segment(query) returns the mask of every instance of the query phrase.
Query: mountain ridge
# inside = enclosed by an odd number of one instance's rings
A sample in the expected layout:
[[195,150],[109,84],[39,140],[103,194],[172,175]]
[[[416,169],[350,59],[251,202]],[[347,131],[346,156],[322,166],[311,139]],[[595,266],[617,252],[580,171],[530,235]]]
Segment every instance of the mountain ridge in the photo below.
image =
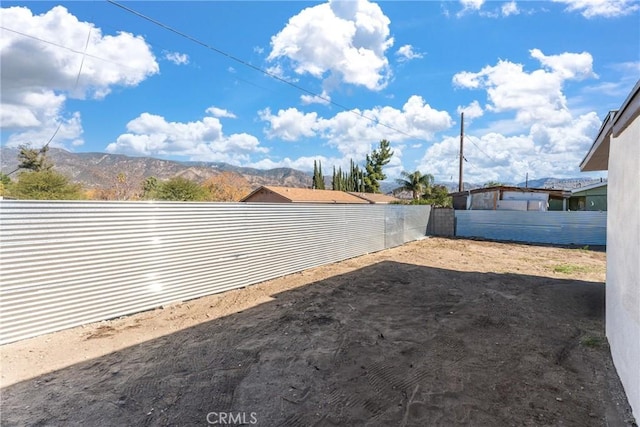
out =
[[[54,164],[54,169],[70,178],[74,182],[80,183],[88,188],[107,188],[115,182],[118,174],[124,173],[129,183],[135,185],[141,185],[145,178],[153,176],[161,180],[165,180],[175,177],[183,177],[200,183],[212,176],[225,172],[232,172],[243,176],[253,188],[263,185],[274,185],[296,187],[309,187],[312,183],[311,175],[299,170],[288,168],[276,168],[266,170],[234,166],[226,163],[218,162],[181,161],[161,159],[150,157],[136,157],[119,154],[92,152],[73,153],[59,148],[51,148],[47,154]],[[17,169],[19,148],[0,147],[0,170],[4,173],[9,173]]]

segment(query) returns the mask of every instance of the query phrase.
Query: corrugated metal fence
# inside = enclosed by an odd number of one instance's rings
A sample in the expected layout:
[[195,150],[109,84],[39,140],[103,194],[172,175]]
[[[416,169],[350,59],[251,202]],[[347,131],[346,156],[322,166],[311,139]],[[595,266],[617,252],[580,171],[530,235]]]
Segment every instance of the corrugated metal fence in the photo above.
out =
[[474,237],[497,240],[566,245],[606,245],[606,234],[607,212],[570,211],[549,211],[545,212],[527,211],[471,210],[455,210],[456,236],[465,237]]
[[6,343],[66,328],[145,310],[176,301],[181,301],[245,286],[309,268],[396,246],[425,236],[430,210],[429,206],[373,205],[329,205],[108,202],[64,202],[0,201],[0,344]]

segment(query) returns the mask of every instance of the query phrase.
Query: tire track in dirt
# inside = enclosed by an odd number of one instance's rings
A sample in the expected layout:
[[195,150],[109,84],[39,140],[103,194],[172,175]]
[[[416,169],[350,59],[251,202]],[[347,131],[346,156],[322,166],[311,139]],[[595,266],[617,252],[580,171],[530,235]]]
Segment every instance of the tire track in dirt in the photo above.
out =
[[[339,390],[334,390],[329,396],[328,402],[334,414],[338,416],[346,416],[346,410],[352,410],[356,412],[362,409],[367,413],[367,418],[369,421],[373,421],[383,414],[387,407],[374,399],[369,398],[365,393],[357,393],[346,395]],[[374,396],[375,398],[379,398],[379,396]]]
[[[388,389],[406,392],[414,386],[433,374],[432,370],[416,370],[402,366],[398,366],[388,362],[383,362],[379,363],[374,363],[367,371],[367,377],[373,389],[379,394],[389,390]],[[407,371],[409,374],[407,377]]]

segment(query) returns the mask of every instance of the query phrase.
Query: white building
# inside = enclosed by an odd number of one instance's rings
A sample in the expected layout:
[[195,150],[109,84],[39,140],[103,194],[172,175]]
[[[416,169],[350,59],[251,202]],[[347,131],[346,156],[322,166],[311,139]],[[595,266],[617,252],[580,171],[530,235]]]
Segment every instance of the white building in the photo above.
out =
[[606,334],[610,344],[613,361],[626,393],[636,419],[640,419],[640,79],[618,111],[611,111],[604,121],[598,135],[591,148],[580,165],[581,171],[608,170],[608,189],[606,301]]

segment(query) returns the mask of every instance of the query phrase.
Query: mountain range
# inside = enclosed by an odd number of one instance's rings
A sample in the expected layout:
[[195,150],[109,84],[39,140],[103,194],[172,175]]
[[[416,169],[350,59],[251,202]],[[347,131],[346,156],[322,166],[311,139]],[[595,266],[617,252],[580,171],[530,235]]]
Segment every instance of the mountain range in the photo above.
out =
[[[164,180],[174,177],[181,177],[203,183],[209,177],[225,172],[232,172],[243,176],[253,188],[262,185],[273,185],[295,187],[309,187],[312,183],[312,176],[302,171],[289,168],[279,168],[267,170],[239,167],[224,163],[202,162],[184,162],[146,157],[132,157],[124,155],[101,153],[73,153],[59,148],[51,148],[47,154],[53,163],[55,170],[65,175],[74,182],[80,183],[87,188],[108,188],[116,181],[118,174],[123,173],[130,184],[139,185],[148,177],[154,176],[160,180]],[[19,148],[0,147],[0,169],[3,173],[8,174],[17,169]]]
[[[242,175],[254,189],[261,185],[272,185],[304,188],[312,186],[312,177],[310,173],[290,168],[278,168],[266,170],[234,166],[229,164],[218,162],[188,162],[160,159],[149,157],[134,157],[118,154],[96,153],[75,153],[52,147],[47,154],[54,164],[55,170],[67,176],[74,182],[80,183],[86,188],[109,188],[116,181],[118,174],[123,173],[130,185],[140,186],[144,179],[150,176],[163,180],[178,176],[203,183],[209,177],[225,172],[231,172]],[[588,178],[576,178],[562,179],[548,177],[515,184],[505,183],[519,187],[569,189],[581,187],[600,180]],[[7,174],[13,173],[17,169],[19,148],[4,147],[0,148],[0,172]],[[393,180],[380,183],[382,192],[387,193],[399,187]],[[452,191],[458,191],[458,182],[437,182]],[[465,189],[472,189],[482,187],[481,183],[465,183]],[[331,177],[325,177],[326,186],[330,189]],[[10,176],[15,179],[15,173]]]

